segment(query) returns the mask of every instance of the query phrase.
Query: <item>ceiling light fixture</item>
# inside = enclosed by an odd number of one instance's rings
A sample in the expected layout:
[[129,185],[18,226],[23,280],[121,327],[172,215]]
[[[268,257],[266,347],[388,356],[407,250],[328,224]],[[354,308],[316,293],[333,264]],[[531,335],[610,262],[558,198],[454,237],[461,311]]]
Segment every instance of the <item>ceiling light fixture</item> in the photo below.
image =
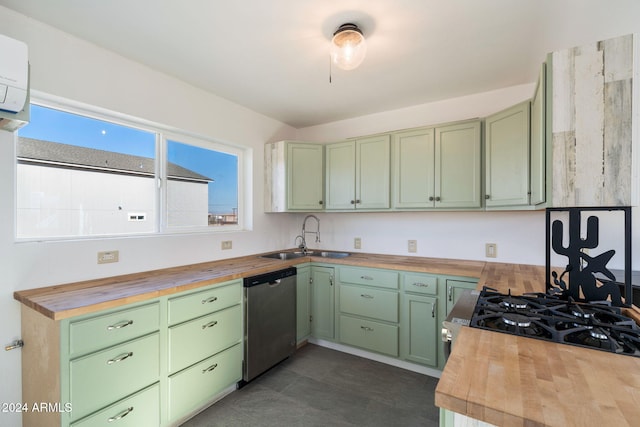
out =
[[345,23],[338,28],[334,33],[331,42],[330,54],[332,62],[339,68],[346,70],[351,70],[357,68],[363,61],[366,54],[366,42],[362,32],[357,25],[350,23]]

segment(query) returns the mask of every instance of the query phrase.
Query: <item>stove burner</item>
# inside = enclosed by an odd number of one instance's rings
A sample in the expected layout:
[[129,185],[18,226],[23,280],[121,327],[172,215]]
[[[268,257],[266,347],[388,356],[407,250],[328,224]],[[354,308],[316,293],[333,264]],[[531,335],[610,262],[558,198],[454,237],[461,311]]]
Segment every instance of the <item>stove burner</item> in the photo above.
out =
[[517,309],[525,309],[529,306],[526,300],[509,296],[501,300],[500,305],[501,305],[508,308]]
[[514,313],[506,313],[502,315],[502,319],[505,324],[512,326],[516,326],[522,328],[527,328],[531,326],[531,320],[528,316]]
[[486,287],[480,293],[470,324],[472,327],[560,343],[568,344],[615,353],[640,357],[640,327],[633,319],[622,314],[621,308],[605,304],[568,301],[544,294],[526,294],[518,296],[505,295]]
[[608,338],[609,337],[605,334],[599,329],[591,329],[589,332],[590,336],[595,339],[603,340],[607,340]]

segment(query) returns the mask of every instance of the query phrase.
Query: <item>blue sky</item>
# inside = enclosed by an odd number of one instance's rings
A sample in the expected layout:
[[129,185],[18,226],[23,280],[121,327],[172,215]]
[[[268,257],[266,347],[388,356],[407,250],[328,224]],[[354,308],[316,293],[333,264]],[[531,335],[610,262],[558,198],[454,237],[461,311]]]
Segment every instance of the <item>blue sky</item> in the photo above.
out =
[[[19,130],[19,136],[45,140],[155,159],[155,137],[154,133],[55,110],[31,104],[30,123]],[[209,213],[231,213],[237,206],[237,156],[170,141],[168,157],[169,161],[204,175],[214,180],[209,186]]]

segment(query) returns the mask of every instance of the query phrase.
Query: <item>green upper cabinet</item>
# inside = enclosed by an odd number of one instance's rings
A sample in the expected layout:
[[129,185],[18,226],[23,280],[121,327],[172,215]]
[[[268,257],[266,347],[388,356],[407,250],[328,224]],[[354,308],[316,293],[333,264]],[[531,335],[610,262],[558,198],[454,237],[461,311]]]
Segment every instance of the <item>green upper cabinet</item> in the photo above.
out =
[[265,212],[308,211],[318,211],[324,209],[324,144],[287,141],[265,144]]
[[478,208],[482,207],[481,192],[482,167],[481,160],[481,124],[479,120],[472,121],[435,128],[435,208]]
[[445,208],[449,209],[481,207],[481,130],[480,120],[439,127],[417,129],[393,133],[394,208],[404,209],[409,208]]
[[547,171],[547,130],[546,126],[547,104],[546,64],[544,62],[541,67],[534,95],[531,101],[531,119],[530,142],[530,198],[529,203],[534,206],[546,203]]
[[502,111],[486,118],[485,127],[485,198],[487,207],[498,206],[516,206],[529,204],[529,173],[530,103],[527,101]]
[[326,208],[332,210],[377,209],[388,209],[390,205],[390,135],[381,135],[356,140],[326,145]]
[[425,208],[434,206],[435,194],[435,163],[434,159],[435,151],[434,128],[424,128],[423,129],[411,130],[393,134],[393,162],[394,190],[393,203],[395,208]]

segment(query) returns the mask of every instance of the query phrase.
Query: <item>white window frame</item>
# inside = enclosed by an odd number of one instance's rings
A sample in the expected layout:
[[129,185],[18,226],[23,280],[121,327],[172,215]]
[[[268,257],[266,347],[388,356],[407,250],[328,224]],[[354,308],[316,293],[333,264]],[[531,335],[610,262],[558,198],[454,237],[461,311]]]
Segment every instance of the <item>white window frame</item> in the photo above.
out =
[[[124,114],[32,90],[30,103],[36,105],[136,129],[156,134],[155,152],[155,178],[157,182],[155,197],[156,221],[153,231],[129,234],[129,233],[77,236],[33,237],[17,237],[17,199],[18,195],[17,164],[17,148],[14,147],[14,237],[16,242],[45,241],[91,240],[108,238],[151,237],[155,236],[200,233],[221,233],[245,230],[250,222],[245,201],[251,190],[246,183],[250,181],[245,179],[246,167],[251,164],[250,158],[252,150],[248,147],[223,143],[211,138]],[[206,226],[172,227],[168,225],[166,172],[168,140],[182,143],[237,156],[238,162],[238,195],[237,211],[238,223],[220,226]]]

